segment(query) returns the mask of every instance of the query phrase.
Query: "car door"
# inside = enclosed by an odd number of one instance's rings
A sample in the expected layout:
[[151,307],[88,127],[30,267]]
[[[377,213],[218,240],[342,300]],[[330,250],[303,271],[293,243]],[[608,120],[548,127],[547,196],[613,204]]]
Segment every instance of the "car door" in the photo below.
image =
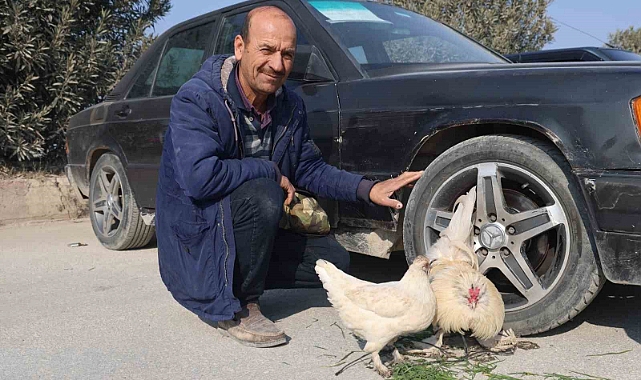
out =
[[[236,9],[223,15],[220,26],[215,50],[215,54],[234,54],[234,39],[240,32],[248,12],[257,6],[270,5],[276,5],[290,15],[296,25],[297,31],[297,49],[294,67],[285,86],[296,92],[305,101],[311,136],[321,151],[325,161],[335,166],[340,166],[339,145],[339,112],[336,88],[336,80],[323,55],[321,50],[302,20],[285,2],[271,1],[252,5]],[[331,225],[335,226],[338,220],[337,207],[337,202],[321,199],[320,203],[330,216]]]
[[180,87],[197,72],[210,51],[217,19],[213,18],[196,24],[191,24],[177,30],[169,36],[163,47],[150,58],[130,87],[124,100],[118,102],[110,107],[110,124],[109,131],[121,147],[126,159],[125,166],[130,185],[140,208],[155,208],[155,194],[164,135],[169,123],[170,107],[173,97]]

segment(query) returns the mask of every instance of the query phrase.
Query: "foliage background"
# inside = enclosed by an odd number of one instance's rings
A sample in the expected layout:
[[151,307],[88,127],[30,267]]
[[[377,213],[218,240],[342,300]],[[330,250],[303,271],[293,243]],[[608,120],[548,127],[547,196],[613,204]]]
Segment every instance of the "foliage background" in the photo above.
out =
[[641,28],[634,29],[631,25],[628,29],[622,30],[618,30],[613,33],[609,34],[609,44],[634,52],[641,55]]
[[70,116],[104,98],[155,37],[146,33],[153,24],[170,10],[170,0],[0,0],[0,157],[5,163],[28,162],[64,163],[64,133],[66,124]]

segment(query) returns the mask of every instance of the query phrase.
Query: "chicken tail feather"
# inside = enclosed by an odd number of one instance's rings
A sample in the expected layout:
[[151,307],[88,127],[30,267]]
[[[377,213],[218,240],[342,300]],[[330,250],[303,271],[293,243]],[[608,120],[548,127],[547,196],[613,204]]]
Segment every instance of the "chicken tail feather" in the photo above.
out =
[[321,281],[326,289],[328,288],[324,285],[331,281],[331,277],[330,272],[333,271],[338,270],[333,264],[325,260],[320,259],[316,261],[315,270]]
[[446,236],[453,242],[458,242],[469,243],[472,229],[472,216],[476,200],[476,185],[466,194],[460,196],[455,203],[454,207],[455,211],[451,220],[447,228],[441,232],[441,236]]
[[[460,196],[455,203],[454,208],[454,213],[448,227],[441,232],[440,237],[448,241],[440,244],[452,246],[463,252],[468,256],[474,268],[478,270],[478,260],[471,247],[472,243],[471,240],[473,224],[472,217],[476,201],[476,186],[473,186],[468,193]],[[451,259],[455,259],[455,257],[447,257]],[[436,243],[440,246],[439,242]],[[440,251],[444,251],[442,248]]]
[[335,306],[339,306],[340,300],[343,296],[342,283],[342,278],[343,273],[331,263],[325,260],[319,259],[316,263],[315,270],[328,294],[329,301]]

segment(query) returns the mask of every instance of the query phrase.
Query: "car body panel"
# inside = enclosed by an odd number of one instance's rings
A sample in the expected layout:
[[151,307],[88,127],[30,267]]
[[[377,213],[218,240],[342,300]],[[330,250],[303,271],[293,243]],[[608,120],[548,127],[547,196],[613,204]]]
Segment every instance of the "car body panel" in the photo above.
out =
[[[435,70],[418,74],[406,74],[342,83],[338,86],[341,105],[342,164],[344,169],[384,176],[396,174],[410,166],[413,150],[423,141],[442,129],[471,124],[502,124],[534,128],[545,134],[564,154],[573,167],[592,169],[641,169],[641,145],[634,124],[629,102],[641,93],[641,67],[578,64],[548,65],[539,64],[526,66],[500,65],[477,66],[470,68]],[[390,151],[389,144],[395,144],[394,160],[377,152]],[[594,83],[592,77],[603,78],[603,83]],[[388,147],[382,150],[381,143]]]

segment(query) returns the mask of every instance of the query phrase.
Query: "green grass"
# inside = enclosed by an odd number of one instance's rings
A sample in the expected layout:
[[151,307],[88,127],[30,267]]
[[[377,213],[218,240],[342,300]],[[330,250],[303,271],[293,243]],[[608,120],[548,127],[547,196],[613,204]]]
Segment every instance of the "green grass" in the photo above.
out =
[[[394,366],[392,378],[396,380],[525,380],[610,380],[608,379],[570,370],[571,375],[567,375],[555,373],[540,373],[523,372],[507,374],[495,373],[497,367],[500,362],[495,355],[477,345],[470,345],[468,358],[457,356],[462,350],[457,340],[453,339],[454,346],[450,346],[443,351],[444,355],[437,359],[406,355],[407,362]],[[412,342],[420,341],[433,335],[431,328],[421,332],[401,339],[397,344],[412,348]],[[620,354],[624,352],[607,354]]]
[[398,380],[456,380],[458,379],[456,371],[453,369],[436,362],[427,364],[407,363],[399,364],[393,368],[393,379]]
[[463,359],[457,359],[447,359],[429,360],[420,359],[404,363],[394,366],[392,379],[397,380],[474,380],[478,379],[497,380],[610,380],[608,379],[594,376],[577,372],[572,372],[577,375],[566,375],[554,373],[549,373],[539,374],[527,372],[504,374],[494,373],[500,361],[496,360],[489,362],[476,362]]

